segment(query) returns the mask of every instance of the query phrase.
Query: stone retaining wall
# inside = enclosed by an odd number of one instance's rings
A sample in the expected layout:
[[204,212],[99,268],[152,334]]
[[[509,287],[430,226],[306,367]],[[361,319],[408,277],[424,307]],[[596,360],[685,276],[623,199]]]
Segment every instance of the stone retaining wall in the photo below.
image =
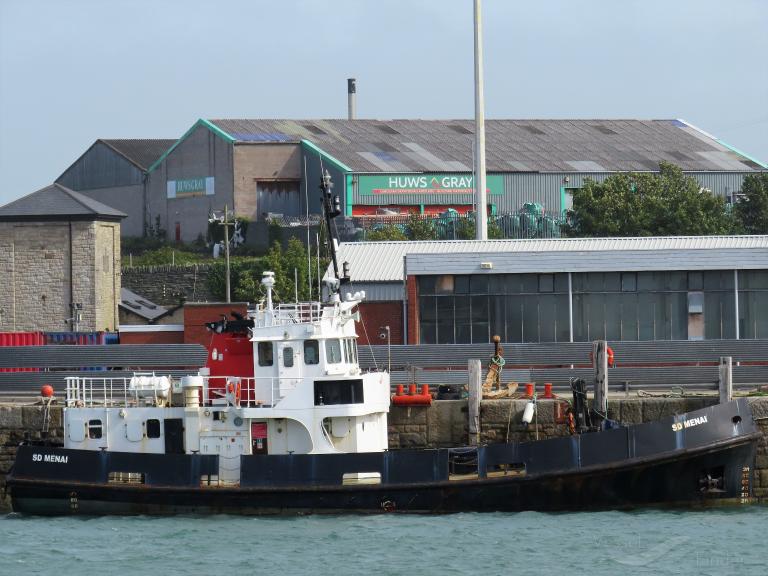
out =
[[[428,407],[392,407],[389,416],[389,444],[392,449],[408,448],[447,447],[468,444],[467,400],[437,401]],[[537,429],[539,439],[568,435],[567,427],[554,421],[554,401],[540,400],[537,418],[538,426],[524,427],[521,423],[526,400],[488,400],[481,403],[481,443],[534,440]],[[0,406],[0,509],[8,507],[4,492],[5,477],[15,458],[16,446],[27,437],[35,441],[42,438],[43,406],[30,406]],[[609,401],[609,417],[630,424],[657,420],[663,417],[699,409],[717,402],[715,397],[700,398],[634,398]],[[762,499],[768,498],[768,398],[752,398],[751,403],[753,414],[763,435],[758,444],[755,468],[755,495]],[[50,437],[62,442],[61,407],[54,406],[51,410]]]
[[189,302],[196,302],[219,301],[212,294],[208,287],[208,275],[212,267],[209,263],[200,265],[170,266],[123,266],[121,276],[122,286],[131,290],[157,304],[168,306],[178,305],[181,295]]

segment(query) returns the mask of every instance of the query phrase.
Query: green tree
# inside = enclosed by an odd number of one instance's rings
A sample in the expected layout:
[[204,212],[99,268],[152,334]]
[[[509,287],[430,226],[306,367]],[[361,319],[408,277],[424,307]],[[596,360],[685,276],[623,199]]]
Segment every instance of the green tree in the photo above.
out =
[[743,232],[750,234],[768,234],[768,173],[746,175],[741,191],[744,196],[734,207],[734,212]]
[[297,281],[299,301],[306,301],[311,299],[308,284],[308,267],[307,252],[306,248],[302,242],[293,236],[289,239],[287,247],[283,256],[283,265],[290,284],[290,290],[289,294],[292,299],[295,299],[295,288],[294,281]]
[[685,175],[679,167],[662,161],[659,173],[621,173],[610,176],[604,181],[599,183],[590,179],[586,181],[584,187],[573,193],[573,209],[569,214],[568,235],[586,237],[704,235],[718,235],[731,233],[734,228],[734,220],[727,209],[724,199],[702,189],[695,179]]
[[408,218],[406,226],[406,233],[409,240],[434,240],[437,236],[433,218],[420,216],[419,214],[411,213]]
[[461,216],[456,219],[455,224],[455,239],[470,240],[476,238],[476,226],[474,216]]
[[401,241],[408,240],[408,238],[401,228],[394,224],[388,224],[377,227],[366,234],[364,239],[367,241]]

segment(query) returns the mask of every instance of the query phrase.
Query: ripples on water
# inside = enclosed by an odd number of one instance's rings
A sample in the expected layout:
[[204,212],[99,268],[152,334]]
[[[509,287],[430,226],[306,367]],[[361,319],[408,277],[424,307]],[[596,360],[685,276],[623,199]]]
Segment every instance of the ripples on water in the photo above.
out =
[[678,512],[658,511],[545,514],[532,512],[503,514],[324,516],[266,518],[222,516],[208,517],[157,517],[31,518],[10,515],[0,519],[0,576],[38,574],[97,576],[140,574],[167,576],[186,574],[226,576],[312,574],[398,575],[509,574],[603,575],[655,574],[706,575],[737,574],[741,576],[768,574],[768,553],[765,540],[768,526],[768,506],[750,506],[737,508]]

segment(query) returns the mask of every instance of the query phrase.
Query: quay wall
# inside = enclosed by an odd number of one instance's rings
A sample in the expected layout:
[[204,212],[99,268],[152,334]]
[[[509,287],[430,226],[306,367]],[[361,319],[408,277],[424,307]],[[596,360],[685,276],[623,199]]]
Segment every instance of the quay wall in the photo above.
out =
[[[468,444],[467,400],[435,401],[431,406],[391,407],[389,417],[389,444],[391,449],[451,447]],[[26,438],[37,440],[42,439],[43,407],[38,405],[0,405],[0,510],[8,510],[8,501],[5,495],[5,476],[13,463],[17,445]],[[535,440],[536,426],[524,427],[521,423],[526,400],[483,400],[480,407],[480,443]],[[718,402],[716,397],[687,397],[683,398],[630,398],[609,400],[608,416],[627,424],[641,423],[680,413],[693,411]],[[768,397],[756,397],[751,399],[752,412],[763,435],[758,443],[755,467],[755,495],[762,500],[768,499]],[[554,401],[540,400],[537,418],[539,439],[568,435],[566,426],[555,422]],[[60,443],[63,439],[61,406],[52,406],[48,436]]]

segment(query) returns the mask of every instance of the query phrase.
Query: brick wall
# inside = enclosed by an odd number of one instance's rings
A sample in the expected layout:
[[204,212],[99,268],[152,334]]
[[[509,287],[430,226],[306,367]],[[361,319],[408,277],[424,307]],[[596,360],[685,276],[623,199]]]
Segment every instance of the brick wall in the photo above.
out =
[[120,344],[181,344],[185,343],[183,330],[177,331],[149,332],[120,332]]
[[378,336],[380,327],[390,326],[390,334],[391,344],[403,344],[403,306],[401,301],[387,302],[364,302],[359,307],[362,322],[356,324],[359,345],[374,344],[386,344],[386,340],[381,340]]
[[417,281],[415,276],[408,276],[406,282],[406,296],[408,320],[407,325],[408,331],[406,344],[420,344],[418,309]]

